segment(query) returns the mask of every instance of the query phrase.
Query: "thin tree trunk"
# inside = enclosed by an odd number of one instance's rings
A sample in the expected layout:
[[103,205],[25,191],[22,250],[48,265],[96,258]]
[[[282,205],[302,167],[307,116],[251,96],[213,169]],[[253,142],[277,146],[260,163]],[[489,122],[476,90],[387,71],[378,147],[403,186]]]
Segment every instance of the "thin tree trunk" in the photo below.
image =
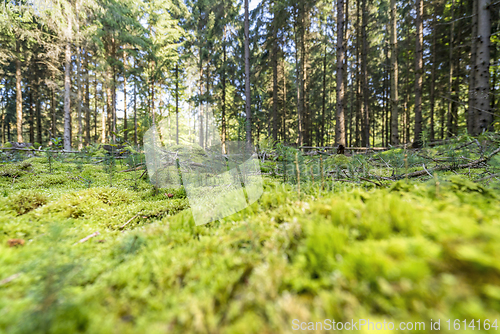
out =
[[[66,44],[65,57],[65,84],[64,107],[64,137],[63,141],[65,150],[70,151],[71,149],[71,116],[70,112],[71,112],[70,106],[71,82],[70,74],[71,60],[71,48],[69,40]],[[70,31],[71,26],[68,30]]]
[[391,20],[390,24],[391,46],[391,88],[390,92],[391,98],[391,145],[398,145],[399,143],[398,123],[399,109],[398,86],[398,53],[397,30],[397,13],[396,0],[391,0]]
[[244,31],[245,37],[244,35],[245,61],[245,93],[246,99],[245,103],[246,123],[246,141],[248,146],[252,145],[251,126],[251,106],[250,83],[250,65],[249,42],[249,0],[245,0],[244,4],[245,10]]
[[176,62],[175,73],[176,73],[175,76],[175,90],[176,108],[176,144],[179,145],[179,89],[178,66],[178,62]]
[[422,140],[421,136],[422,132],[422,82],[423,60],[423,5],[422,0],[416,0],[416,14],[417,12],[416,21],[416,56],[415,79],[415,125],[414,138],[413,147],[420,147]]
[[224,154],[227,154],[226,141],[226,63],[227,59],[226,48],[226,26],[224,26],[224,30],[223,51],[222,76],[222,102],[221,125],[221,133],[222,149]]
[[432,52],[431,69],[430,96],[429,98],[430,102],[430,140],[431,142],[435,140],[435,127],[434,123],[435,119],[435,97],[436,63],[436,33],[437,35],[436,26],[436,16],[437,6],[435,1],[434,3],[433,9],[432,28],[432,47],[431,54]]
[[36,78],[35,84],[36,88],[35,93],[35,111],[37,135],[37,141],[41,146],[42,142],[42,129],[41,108],[41,97],[40,76],[38,67],[36,63],[35,64],[35,71],[34,71]]
[[345,7],[344,30],[344,37],[343,42],[344,46],[343,51],[344,51],[343,74],[344,97],[343,99],[344,121],[344,146],[349,146],[348,141],[347,132],[348,126],[347,119],[351,117],[351,115],[347,116],[348,96],[348,73],[347,69],[348,63],[348,46],[349,48],[348,42],[350,37],[349,22],[349,7],[348,0],[344,0]]
[[324,146],[325,136],[325,117],[326,109],[325,111],[326,103],[326,57],[326,47],[327,43],[325,42],[324,46],[323,65],[323,72],[322,85],[323,83],[322,92],[322,105],[321,126],[321,146]]
[[128,138],[128,130],[127,109],[127,89],[126,91],[127,84],[126,65],[126,61],[127,57],[126,56],[126,52],[123,53],[124,74],[123,72],[124,81],[123,85],[124,85],[123,89],[124,93],[124,120],[123,118],[124,124],[123,126],[124,130],[124,141],[127,142]]
[[90,121],[91,116],[90,111],[90,81],[89,74],[88,53],[85,49],[84,59],[85,77],[85,89],[84,100],[85,124],[85,145],[90,145],[91,140],[90,138],[91,128]]
[[110,72],[108,67],[107,73],[106,84],[105,91],[106,89],[106,113],[107,131],[103,130],[103,137],[104,143],[107,139],[106,136],[110,134],[112,130],[112,118],[113,114],[112,107],[112,99],[111,86],[110,88],[111,82],[111,77]]
[[55,77],[54,73],[52,73],[52,78],[51,97],[51,137],[55,137],[56,135],[56,104]]
[[[301,84],[297,84],[297,115],[298,137],[298,145],[299,147],[303,145],[303,129],[302,125],[303,111],[302,107],[303,107],[302,99],[303,99],[301,91]],[[297,30],[297,25],[299,25],[299,30],[301,24],[296,22],[298,21],[300,22],[301,15],[298,14],[299,20],[296,19],[294,24],[295,32],[294,34],[295,38],[295,59],[297,76],[297,80],[301,83],[302,73],[300,57],[300,53],[299,48],[300,50],[299,37],[300,33]],[[298,9],[299,14],[300,14],[300,9]]]
[[[33,73],[30,77],[29,93],[28,98],[29,96],[29,109],[28,107],[29,113],[29,143],[34,143],[34,116],[33,99],[34,81],[35,79]],[[35,69],[31,68],[31,72]]]
[[81,50],[79,46],[77,46],[77,53],[76,57],[77,67],[77,110],[78,130],[78,150],[81,150],[83,147],[83,133],[82,110],[82,100],[81,77],[82,72],[81,67]]
[[273,11],[272,34],[272,57],[273,80],[273,94],[272,98],[273,100],[272,123],[272,137],[274,142],[276,142],[278,138],[278,59],[277,61],[278,53],[277,23],[276,5],[273,1]]
[[[137,119],[137,106],[136,102],[137,96],[136,88],[137,84],[137,79],[134,74],[134,145],[137,146],[138,144],[137,132],[138,128]],[[136,67],[135,60],[134,58],[134,68]]]
[[287,60],[283,59],[283,142],[286,143],[287,137],[286,121],[287,113],[287,92],[286,79],[287,75],[286,66],[286,61]]
[[478,1],[476,0],[471,1],[472,5],[472,25],[471,48],[471,58],[469,78],[468,103],[467,124],[467,128],[469,135],[477,135],[476,132],[477,125],[476,124],[477,116],[476,118],[477,112],[475,108],[476,94],[476,73],[477,51],[478,18]]
[[344,36],[344,0],[337,0],[337,71],[336,76],[337,80],[336,95],[337,95],[336,118],[335,139],[336,145],[341,145],[345,146],[345,134],[344,111],[344,62],[344,44],[343,40]]
[[16,65],[16,100],[17,132],[17,141],[21,144],[23,141],[23,123],[22,100],[22,96],[21,83],[22,77],[21,72],[20,49],[20,42],[16,40],[16,52],[17,54],[15,63]]
[[491,131],[493,118],[490,109],[490,76],[489,72],[490,64],[490,46],[491,24],[491,17],[490,6],[491,0],[478,0],[478,26],[477,51],[476,74],[477,94],[475,106],[482,111],[477,110],[477,125],[475,133],[480,134],[484,131]]
[[360,50],[361,30],[361,4],[359,0],[356,3],[357,11],[356,18],[356,61],[357,65],[356,76],[356,141],[356,145],[361,147],[361,127],[363,112],[363,105],[361,101],[362,97],[361,88],[361,75],[362,77],[361,68],[361,54]]
[[449,66],[448,89],[448,101],[447,124],[447,137],[451,137],[453,135],[452,126],[453,119],[452,114],[452,107],[453,99],[452,101],[453,78],[453,55],[454,33],[454,7],[456,1],[452,0],[451,9],[451,18],[450,31],[449,54]]
[[367,58],[369,45],[368,44],[367,27],[368,21],[367,0],[362,0],[362,63],[362,67],[363,101],[364,106],[363,125],[362,129],[363,131],[363,143],[366,147],[370,147],[370,121],[369,100],[368,77],[368,62]]

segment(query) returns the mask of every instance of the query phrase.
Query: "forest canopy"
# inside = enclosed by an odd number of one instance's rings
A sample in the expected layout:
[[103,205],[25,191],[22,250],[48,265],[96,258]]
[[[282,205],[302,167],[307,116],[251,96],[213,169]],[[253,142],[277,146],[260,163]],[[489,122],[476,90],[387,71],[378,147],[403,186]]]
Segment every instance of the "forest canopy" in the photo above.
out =
[[33,0],[20,2],[4,1],[0,26],[0,109],[2,142],[28,142],[38,147],[59,141],[67,151],[95,143],[130,143],[142,146],[142,136],[152,124],[174,113],[183,112],[193,118],[193,127],[202,126],[204,114],[209,107],[215,116],[223,140],[247,140],[257,145],[264,140],[302,146],[320,146],[337,145],[367,147],[412,144],[416,146],[466,133],[470,135],[499,130],[500,54],[500,4],[493,0],[455,1],[350,0],[326,1],[264,0],[260,1],[160,0],[131,1],[97,0]]

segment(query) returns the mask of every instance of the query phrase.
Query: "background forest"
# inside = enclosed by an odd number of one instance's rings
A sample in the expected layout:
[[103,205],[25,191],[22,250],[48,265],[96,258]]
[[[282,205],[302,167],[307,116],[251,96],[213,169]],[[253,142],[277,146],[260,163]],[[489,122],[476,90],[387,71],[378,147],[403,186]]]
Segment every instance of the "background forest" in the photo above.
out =
[[474,136],[486,130],[499,130],[500,54],[500,3],[490,0],[465,1],[461,0],[405,1],[395,0],[321,1],[267,0],[252,2],[250,12],[248,2],[199,0],[99,1],[84,0],[60,1],[40,0],[14,2],[5,0],[0,27],[0,107],[2,144],[11,141],[45,144],[57,137],[67,150],[98,142],[127,142],[141,145],[142,135],[151,124],[153,114],[159,119],[183,109],[202,122],[204,109],[210,105],[218,121],[223,140],[250,140],[257,145],[263,138],[303,146],[383,146],[411,143],[415,145],[464,133]]

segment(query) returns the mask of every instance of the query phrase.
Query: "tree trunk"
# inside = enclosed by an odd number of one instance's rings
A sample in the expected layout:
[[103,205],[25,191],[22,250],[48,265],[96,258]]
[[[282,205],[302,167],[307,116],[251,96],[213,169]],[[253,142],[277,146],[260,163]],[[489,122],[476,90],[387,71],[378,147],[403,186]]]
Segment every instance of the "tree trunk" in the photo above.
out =
[[[112,107],[112,99],[111,86],[110,88],[111,82],[111,75],[108,67],[107,73],[106,84],[105,90],[106,88],[106,117],[107,127],[107,131],[103,130],[103,138],[104,142],[107,140],[106,135],[107,133],[108,137],[112,130],[112,118],[113,114]],[[103,122],[104,120],[104,115],[103,117]]]
[[416,14],[417,12],[416,21],[416,56],[415,79],[415,125],[414,138],[413,147],[420,147],[422,140],[421,136],[422,132],[422,82],[423,60],[423,5],[422,0],[416,0]]
[[246,99],[245,103],[246,123],[246,141],[248,146],[252,145],[251,126],[251,106],[250,83],[250,65],[249,42],[249,0],[245,0],[244,4],[245,10],[244,29],[244,33],[245,63],[245,93]]
[[85,145],[90,145],[91,140],[90,137],[91,128],[90,121],[91,123],[90,116],[90,80],[89,75],[88,54],[86,49],[85,51],[84,57],[85,79],[85,90],[84,101],[85,123]]
[[176,62],[175,73],[176,73],[175,76],[175,90],[176,108],[176,144],[179,145],[179,89],[178,66],[178,62]]
[[56,104],[55,77],[54,73],[52,73],[52,80],[51,99],[51,137],[55,138],[56,134]]
[[34,68],[31,68],[30,82],[29,89],[29,109],[28,107],[29,113],[29,142],[33,144],[34,142],[34,115],[33,100],[34,80],[36,80],[34,77],[33,72]]
[[[137,132],[138,128],[137,119],[137,106],[136,102],[137,96],[136,88],[137,84],[137,79],[134,74],[134,145],[137,146],[138,144]],[[135,59],[134,62],[134,68],[136,67],[135,63]]]
[[468,105],[467,122],[467,126],[468,134],[473,136],[476,135],[476,128],[477,112],[475,103],[476,99],[476,70],[477,54],[478,16],[478,0],[472,0],[472,24],[471,47],[471,60],[470,64],[471,69],[469,75]]
[[475,103],[477,110],[477,124],[475,133],[480,134],[484,131],[488,131],[493,130],[492,125],[493,119],[490,108],[490,76],[489,72],[490,62],[490,46],[491,24],[491,19],[490,6],[491,0],[478,0],[478,27],[477,50],[476,73],[476,88],[477,94]]
[[81,50],[79,46],[77,46],[77,53],[76,57],[77,67],[77,110],[78,130],[78,150],[81,150],[83,147],[83,132],[82,111],[82,100],[81,77],[82,72],[81,69]]
[[274,142],[276,142],[278,138],[278,59],[277,61],[278,53],[277,23],[276,4],[273,3],[273,10],[272,35],[272,58],[273,80],[273,97],[272,126],[272,137]]
[[336,114],[335,141],[336,145],[341,145],[345,146],[345,134],[344,111],[344,62],[344,40],[343,42],[344,34],[344,0],[337,0],[337,67],[337,76],[336,74],[337,82],[336,92],[337,97],[336,104]]
[[124,124],[123,126],[124,130],[124,141],[127,142],[128,138],[128,133],[127,112],[127,89],[126,91],[127,84],[126,63],[126,52],[123,53],[123,58],[124,74],[123,72],[124,81],[123,85],[124,85],[123,89],[124,99],[124,120],[123,118]]
[[343,104],[344,118],[344,146],[349,146],[347,134],[348,130],[348,124],[347,120],[350,119],[351,115],[348,115],[347,111],[348,101],[348,72],[347,68],[348,64],[348,42],[350,37],[349,24],[349,7],[348,0],[344,0],[345,13],[344,20],[344,37],[343,42],[344,46],[343,51],[344,51],[343,74],[343,78],[344,84],[343,82],[344,92]]
[[448,101],[447,124],[447,137],[451,137],[453,135],[452,126],[453,119],[452,115],[452,111],[453,105],[452,107],[453,100],[452,102],[453,79],[453,55],[454,33],[454,5],[456,1],[452,0],[451,9],[451,20],[450,31],[449,54],[449,66],[448,89]]
[[367,58],[369,45],[368,44],[367,27],[368,21],[367,0],[362,0],[362,42],[362,67],[363,103],[364,107],[363,124],[362,131],[363,143],[366,147],[370,147],[370,121],[369,100],[368,77],[368,62]]
[[[297,143],[299,147],[303,145],[303,126],[302,122],[303,114],[303,104],[302,100],[303,98],[301,86],[302,84],[302,71],[300,57],[300,43],[299,38],[300,34],[297,30],[300,30],[301,25],[300,21],[301,15],[300,7],[298,10],[299,16],[298,14],[298,19],[296,18],[294,26],[295,30],[294,37],[295,35],[295,58],[297,78],[299,82],[297,85],[297,115],[298,137],[298,143]],[[297,24],[299,27],[297,29]]]
[[398,120],[399,112],[398,83],[398,53],[397,30],[397,13],[396,0],[391,0],[391,18],[390,27],[391,49],[391,88],[390,92],[391,98],[391,145],[399,145]]
[[360,50],[361,30],[361,5],[359,0],[356,3],[357,8],[356,31],[356,61],[357,65],[356,74],[356,141],[356,146],[361,146],[361,128],[363,112],[363,105],[361,101],[362,97],[361,86],[361,75],[362,77],[361,68],[361,54]]
[[23,141],[23,124],[22,101],[22,96],[21,83],[22,77],[21,73],[20,48],[20,42],[16,40],[16,53],[17,53],[15,62],[16,66],[16,100],[17,132],[17,141],[21,144]]
[[435,140],[435,127],[434,123],[435,119],[435,98],[436,62],[436,36],[437,32],[436,27],[437,6],[435,1],[433,8],[432,29],[432,42],[431,51],[432,55],[431,66],[431,71],[430,94],[429,100],[430,104],[430,140],[431,142]]
[[286,121],[287,113],[287,92],[286,79],[287,75],[286,66],[286,60],[283,59],[283,142],[286,143],[287,137]]
[[65,57],[65,84],[64,107],[64,137],[63,141],[65,150],[70,151],[71,149],[71,116],[70,112],[71,112],[70,106],[71,82],[70,74],[71,60],[71,48],[69,40],[66,44]]
[[324,48],[323,63],[323,72],[322,85],[323,83],[322,92],[322,105],[321,126],[321,146],[326,146],[324,145],[325,137],[325,117],[326,109],[325,111],[326,103],[326,59],[327,61],[326,46],[327,44],[325,40]]
[[222,102],[221,125],[221,135],[222,149],[224,154],[227,154],[226,141],[226,63],[227,59],[226,48],[226,26],[224,26],[224,30],[223,51],[222,76]]

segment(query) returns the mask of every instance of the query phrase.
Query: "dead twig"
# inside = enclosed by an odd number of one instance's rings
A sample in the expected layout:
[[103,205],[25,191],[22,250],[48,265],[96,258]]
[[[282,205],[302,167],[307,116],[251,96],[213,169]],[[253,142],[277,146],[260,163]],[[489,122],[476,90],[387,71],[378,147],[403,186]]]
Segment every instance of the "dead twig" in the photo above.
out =
[[382,187],[382,184],[379,183],[369,179],[363,177],[359,177],[359,179],[372,183],[378,186]]
[[98,235],[99,235],[101,234],[97,231],[80,240],[73,245],[76,245],[80,243],[83,243],[94,237]]
[[129,169],[120,171],[117,172],[119,173],[126,172],[130,172],[139,170],[143,168],[144,166],[143,162],[142,164],[141,164],[138,166],[134,168]]
[[17,278],[21,275],[21,273],[18,273],[14,274],[0,281],[0,286],[3,285],[4,285],[12,281]]
[[136,215],[129,219],[127,222],[120,226],[120,229],[123,229],[125,227],[133,220],[140,215],[138,214],[136,214]]

